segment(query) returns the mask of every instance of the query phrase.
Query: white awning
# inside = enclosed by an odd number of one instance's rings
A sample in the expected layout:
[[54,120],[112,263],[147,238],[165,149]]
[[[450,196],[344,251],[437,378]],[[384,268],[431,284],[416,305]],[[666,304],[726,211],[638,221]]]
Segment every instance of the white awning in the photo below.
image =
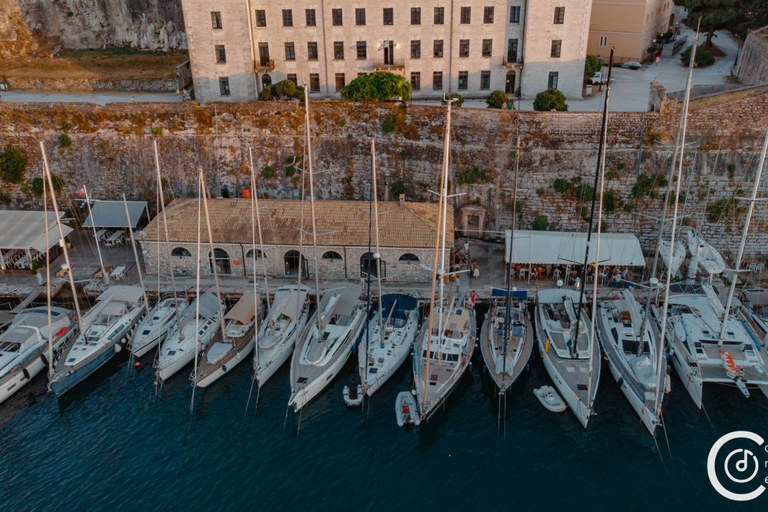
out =
[[[0,250],[24,250],[33,249],[39,252],[44,252],[49,248],[57,244],[60,238],[54,212],[48,212],[48,243],[46,247],[45,220],[45,214],[41,211],[14,211],[0,210]],[[65,225],[61,225],[65,237],[73,230]],[[59,213],[61,218],[64,213]]]
[[[124,201],[106,201],[98,200],[93,202],[91,209],[91,215],[88,216],[83,224],[84,228],[91,228],[94,222],[96,228],[113,229],[126,229],[129,227],[126,216]],[[147,207],[147,202],[143,201],[128,201],[127,204],[132,228],[136,227]]]
[[[586,247],[587,233],[533,231],[515,231],[513,249],[514,248],[513,263],[531,264],[583,264]],[[598,265],[644,266],[645,262],[639,241],[635,235],[631,234],[601,233]],[[506,230],[506,240],[505,261],[509,260],[511,236],[511,230]],[[593,246],[590,250],[588,262],[594,264],[594,249],[596,245],[597,236],[593,232],[592,239]]]

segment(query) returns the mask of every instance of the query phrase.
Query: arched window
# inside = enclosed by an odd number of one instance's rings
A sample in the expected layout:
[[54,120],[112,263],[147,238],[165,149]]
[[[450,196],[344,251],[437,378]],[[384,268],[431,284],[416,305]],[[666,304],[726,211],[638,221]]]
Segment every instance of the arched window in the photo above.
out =
[[399,259],[399,263],[417,264],[420,262],[419,258],[415,255],[411,253],[404,253]]
[[176,257],[182,258],[185,257],[191,257],[192,255],[190,251],[185,248],[181,247],[177,247],[172,250],[171,255],[171,256]]
[[268,74],[264,74],[262,77],[262,83],[263,87],[266,87],[271,85],[272,83],[271,76]]
[[231,274],[231,266],[229,257],[228,253],[224,250],[219,248],[214,248],[214,258],[211,258],[211,254],[209,252],[209,262],[211,266],[211,273],[213,273],[213,264],[215,263],[217,272],[220,274],[224,274],[227,275]]
[[[265,258],[264,254],[262,253],[260,249],[255,249],[255,258],[258,259]],[[250,250],[246,253],[246,259],[251,260],[254,256],[254,249]]]
[[297,276],[300,268],[303,277],[308,278],[309,277],[307,261],[304,256],[295,250],[290,250],[284,254],[284,261],[285,277],[290,277]]
[[343,260],[342,255],[335,251],[328,251],[323,254],[322,259],[327,260],[337,261],[341,261]]
[[[369,275],[374,278],[378,276],[384,279],[386,278],[386,262],[377,257],[374,253],[369,252],[362,255],[360,259],[361,277],[367,278]],[[379,267],[380,269],[380,276],[379,273]]]

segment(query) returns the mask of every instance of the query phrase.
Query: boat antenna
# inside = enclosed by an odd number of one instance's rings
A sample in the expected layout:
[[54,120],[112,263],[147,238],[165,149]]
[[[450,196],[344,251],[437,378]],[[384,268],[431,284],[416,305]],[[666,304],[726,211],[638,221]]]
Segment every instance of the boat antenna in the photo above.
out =
[[143,302],[143,308],[147,313],[149,312],[146,292],[142,275],[141,267],[135,242],[132,224],[125,194],[123,194],[123,200],[126,218],[134,256],[136,264],[139,281],[142,290]]
[[202,171],[199,176],[198,189],[198,206],[197,211],[198,215],[197,226],[197,232],[196,255],[197,259],[196,278],[195,320],[195,333],[194,337],[195,353],[194,366],[193,370],[194,380],[192,387],[193,388],[190,407],[190,416],[193,412],[197,378],[199,351],[199,325],[200,303],[200,267],[201,245],[201,202],[203,190],[201,178],[202,178]]
[[51,195],[51,200],[59,233],[59,242],[62,248],[67,268],[67,272],[73,297],[74,306],[76,311],[78,327],[81,333],[85,334],[82,323],[82,317],[75,284],[68,252],[66,244],[58,208],[53,182],[48,164],[47,158],[43,141],[39,141],[42,156],[45,175]]
[[102,272],[102,277],[105,285],[109,285],[109,276],[105,268],[102,256],[100,245],[100,241],[97,235],[97,232],[95,224],[95,219],[92,213],[89,195],[88,194],[87,187],[83,184],[83,190],[91,224],[93,230],[94,238],[96,242],[97,253],[99,260],[100,265]]
[[[600,145],[598,155],[597,165],[594,178],[592,198],[585,252],[584,263],[580,273],[579,300],[575,329],[575,333],[572,337],[571,355],[573,359],[576,359],[578,354],[578,343],[580,331],[581,316],[583,305],[586,284],[585,280],[589,257],[595,212],[598,197],[597,193],[601,168],[604,166],[604,157],[607,132],[608,105],[610,93],[611,74],[613,65],[613,59],[614,49],[612,47],[609,58],[608,71],[605,97],[602,117]],[[597,280],[597,268],[598,262],[596,258],[594,275],[595,283]],[[590,363],[590,375],[592,370]],[[600,224],[600,218],[597,223]]]
[[[318,267],[317,244],[317,236],[315,210],[315,201],[313,185],[313,161],[310,128],[310,106],[308,89],[306,86],[304,90],[305,102],[305,116],[308,163],[308,172],[310,199],[310,203],[312,230],[313,251],[316,291],[318,303],[318,309],[320,304],[320,291]],[[321,337],[320,319],[320,315],[315,315],[318,334]],[[301,267],[301,254],[298,261]]]

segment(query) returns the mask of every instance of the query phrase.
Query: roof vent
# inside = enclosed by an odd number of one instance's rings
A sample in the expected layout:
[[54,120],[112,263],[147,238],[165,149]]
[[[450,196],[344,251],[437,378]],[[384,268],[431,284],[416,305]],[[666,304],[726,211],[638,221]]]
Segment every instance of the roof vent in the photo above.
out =
[[399,201],[400,207],[401,209],[405,209],[405,194],[399,194]]

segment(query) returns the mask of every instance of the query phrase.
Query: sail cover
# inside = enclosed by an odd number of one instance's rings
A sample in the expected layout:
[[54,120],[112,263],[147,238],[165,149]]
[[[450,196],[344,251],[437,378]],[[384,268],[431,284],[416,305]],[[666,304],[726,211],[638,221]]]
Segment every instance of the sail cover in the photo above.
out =
[[198,298],[199,306],[200,316],[206,318],[211,318],[218,312],[219,304],[216,296],[209,292],[207,292],[202,295]]
[[254,297],[254,293],[245,293],[230,311],[225,314],[225,319],[229,320],[233,320],[243,325],[249,324],[254,319],[256,308],[256,301],[260,299]]

